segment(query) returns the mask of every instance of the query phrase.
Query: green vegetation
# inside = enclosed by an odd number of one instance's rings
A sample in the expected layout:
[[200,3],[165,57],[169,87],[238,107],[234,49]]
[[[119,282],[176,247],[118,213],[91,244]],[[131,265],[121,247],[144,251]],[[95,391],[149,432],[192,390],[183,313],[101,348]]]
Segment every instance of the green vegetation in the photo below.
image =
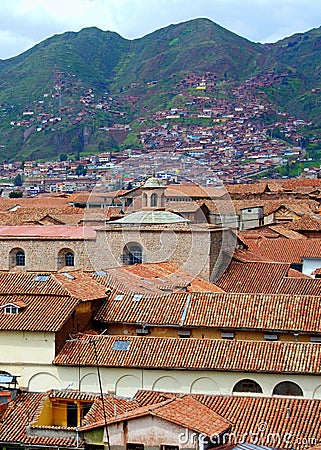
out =
[[[137,120],[162,109],[169,109],[186,105],[189,94],[204,99],[206,108],[206,97],[228,98],[232,100],[234,96],[231,85],[254,79],[261,80],[256,89],[259,98],[292,115],[312,122],[308,134],[321,138],[321,48],[319,44],[321,37],[321,29],[314,29],[309,32],[287,38],[275,44],[264,45],[251,42],[206,19],[195,19],[158,30],[142,38],[130,41],[115,33],[102,31],[96,28],[86,28],[77,33],[65,33],[46,40],[18,56],[1,62],[0,69],[1,82],[0,101],[0,139],[1,151],[0,160],[31,159],[52,159],[64,154],[78,158],[79,154],[120,150],[139,146],[137,132],[147,123],[139,125]],[[189,73],[197,73],[200,77],[209,72],[216,78],[215,92],[199,92],[194,88],[180,89],[177,84]],[[115,124],[129,124],[132,131],[119,137],[105,130]],[[207,119],[199,118],[187,119],[183,118],[174,120],[188,124],[192,123],[211,124]],[[282,116],[265,116],[260,119],[267,125],[282,121]],[[320,149],[312,147],[307,150],[313,159],[320,159]],[[51,123],[42,120],[42,111],[58,119]],[[32,125],[24,125],[23,121],[31,117],[36,118]],[[272,73],[274,78],[272,83],[264,83]],[[274,133],[282,138],[282,131],[276,129]],[[95,107],[101,102],[106,102],[106,107]]]

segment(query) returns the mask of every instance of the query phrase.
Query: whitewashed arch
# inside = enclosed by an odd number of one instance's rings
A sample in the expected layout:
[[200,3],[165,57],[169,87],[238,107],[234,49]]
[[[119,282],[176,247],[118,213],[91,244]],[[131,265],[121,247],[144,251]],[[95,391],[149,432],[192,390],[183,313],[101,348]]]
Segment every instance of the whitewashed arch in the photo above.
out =
[[117,380],[115,387],[115,391],[116,395],[124,397],[133,397],[140,388],[141,390],[141,381],[136,376],[132,375],[125,375],[123,376]]
[[90,372],[83,376],[80,380],[80,387],[82,391],[89,392],[99,392],[99,384],[98,377],[97,373]]
[[177,379],[173,377],[169,376],[164,376],[159,378],[154,382],[152,390],[157,391],[177,392],[181,392],[181,385]]
[[321,399],[321,385],[320,385],[318,386],[317,386],[313,393],[313,398],[317,399]]
[[208,377],[200,377],[193,381],[193,382],[190,389],[190,393],[195,394],[206,394],[211,395],[216,394],[220,394],[220,390],[218,384],[212,379]]
[[31,377],[29,381],[28,386],[29,391],[36,391],[34,392],[46,391],[52,389],[60,389],[62,388],[60,380],[55,376],[50,373],[45,372],[41,372]]

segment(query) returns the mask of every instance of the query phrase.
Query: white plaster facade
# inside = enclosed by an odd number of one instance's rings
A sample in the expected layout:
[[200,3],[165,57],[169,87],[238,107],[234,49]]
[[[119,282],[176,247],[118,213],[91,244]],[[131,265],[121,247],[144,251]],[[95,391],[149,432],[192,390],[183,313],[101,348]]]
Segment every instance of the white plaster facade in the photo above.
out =
[[[279,382],[290,381],[299,385],[302,389],[304,398],[316,398],[321,399],[321,375],[300,375],[222,371],[151,369],[121,368],[123,367],[108,368],[100,367],[100,375],[104,392],[126,397],[132,397],[139,389],[171,392],[188,393],[196,393],[212,395],[232,395],[234,386],[241,380],[248,379],[258,382],[262,389],[262,394],[253,394],[253,395],[271,396],[274,388]],[[64,389],[68,387],[86,392],[99,392],[99,385],[96,367],[52,366],[51,361],[39,363],[41,348],[45,354],[44,344],[39,342],[34,348],[34,357],[25,357],[26,362],[16,362],[15,353],[11,361],[5,361],[1,358],[0,370],[5,371],[17,376],[20,387],[33,391],[45,391],[51,389]],[[48,351],[47,356],[48,360],[52,351]]]

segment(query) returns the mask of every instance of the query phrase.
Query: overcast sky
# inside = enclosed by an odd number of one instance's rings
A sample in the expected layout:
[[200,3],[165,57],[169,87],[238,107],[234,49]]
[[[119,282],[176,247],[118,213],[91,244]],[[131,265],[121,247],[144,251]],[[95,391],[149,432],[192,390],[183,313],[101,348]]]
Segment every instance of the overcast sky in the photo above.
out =
[[95,26],[103,30],[114,31],[128,39],[138,38],[166,26],[199,17],[206,17],[227,29],[254,42],[273,42],[298,32],[303,32],[321,26],[321,11],[320,0],[0,0],[0,59],[5,59],[19,54],[52,35],[70,31],[77,31],[86,27]]

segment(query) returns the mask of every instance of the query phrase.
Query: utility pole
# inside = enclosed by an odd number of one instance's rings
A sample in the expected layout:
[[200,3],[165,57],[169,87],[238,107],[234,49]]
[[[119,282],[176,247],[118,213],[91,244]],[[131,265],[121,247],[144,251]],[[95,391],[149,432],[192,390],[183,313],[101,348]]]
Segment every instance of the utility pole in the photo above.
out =
[[97,372],[98,379],[99,383],[100,393],[102,404],[106,433],[108,450],[110,450],[110,442],[108,429],[107,422],[107,418],[103,395],[101,379],[99,366],[98,361],[98,357],[95,338],[91,342],[93,345],[95,357]]

